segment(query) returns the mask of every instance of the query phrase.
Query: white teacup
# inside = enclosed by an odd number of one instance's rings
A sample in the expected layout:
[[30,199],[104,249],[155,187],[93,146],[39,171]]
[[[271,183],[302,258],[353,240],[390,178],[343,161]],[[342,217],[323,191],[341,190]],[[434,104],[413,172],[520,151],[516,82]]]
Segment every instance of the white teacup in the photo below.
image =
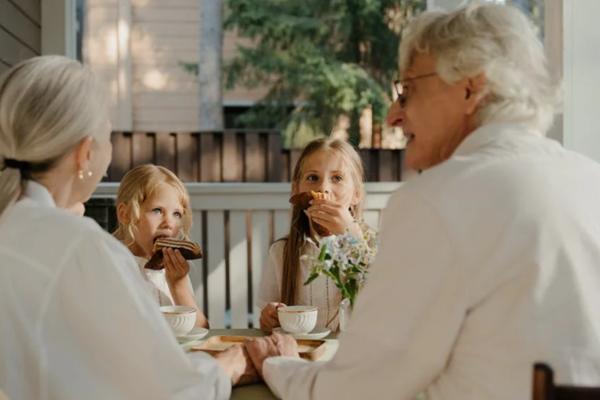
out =
[[278,316],[281,327],[288,333],[305,334],[310,332],[315,328],[317,320],[318,310],[317,306],[310,306],[299,305],[295,306],[278,307]]
[[194,328],[196,320],[196,309],[189,306],[161,306],[160,310],[176,336],[182,336],[187,334]]

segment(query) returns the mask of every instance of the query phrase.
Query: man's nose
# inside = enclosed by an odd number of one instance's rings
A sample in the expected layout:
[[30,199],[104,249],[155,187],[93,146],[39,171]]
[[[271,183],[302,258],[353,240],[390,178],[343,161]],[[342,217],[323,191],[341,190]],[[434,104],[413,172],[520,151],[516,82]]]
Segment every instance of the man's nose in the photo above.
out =
[[404,119],[404,110],[400,105],[399,101],[394,101],[391,106],[386,117],[386,123],[390,126],[397,127],[401,127]]

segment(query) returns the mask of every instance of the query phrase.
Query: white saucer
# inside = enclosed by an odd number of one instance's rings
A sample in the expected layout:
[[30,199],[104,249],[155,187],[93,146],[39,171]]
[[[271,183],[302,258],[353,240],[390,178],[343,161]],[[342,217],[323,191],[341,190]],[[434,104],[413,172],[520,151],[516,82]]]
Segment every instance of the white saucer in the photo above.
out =
[[188,334],[184,335],[177,336],[177,339],[180,343],[189,341],[202,339],[204,337],[209,333],[209,329],[198,327],[194,327]]
[[273,329],[273,332],[277,332],[291,335],[296,339],[314,340],[326,338],[331,332],[331,330],[326,328],[316,328],[312,331],[308,333],[304,334],[298,333],[290,333],[286,331],[279,327]]

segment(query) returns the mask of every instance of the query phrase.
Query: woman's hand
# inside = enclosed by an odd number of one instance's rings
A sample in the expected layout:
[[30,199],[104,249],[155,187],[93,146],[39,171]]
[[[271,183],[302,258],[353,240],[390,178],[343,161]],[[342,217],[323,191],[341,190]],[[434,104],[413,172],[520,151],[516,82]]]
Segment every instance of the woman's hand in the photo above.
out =
[[247,350],[244,345],[239,344],[233,346],[222,352],[216,354],[214,357],[217,362],[231,378],[232,385],[242,385],[256,382],[259,380],[259,376],[249,355]]
[[258,338],[253,338],[246,341],[245,346],[252,361],[261,378],[263,376],[262,371],[263,362],[267,358],[275,356],[282,356],[299,357],[297,343],[295,339],[292,336],[278,333],[273,333],[271,336]]
[[361,239],[362,233],[359,224],[355,222],[355,220],[348,208],[330,199],[316,199],[312,201],[312,205],[306,210],[306,212],[312,222],[319,224],[333,234],[337,235],[342,234],[348,231],[354,236]]
[[260,319],[260,329],[266,332],[270,332],[276,327],[280,326],[278,317],[277,308],[285,306],[285,304],[276,302],[269,303],[262,309]]
[[184,279],[189,273],[189,265],[188,263],[181,254],[179,250],[166,247],[162,249],[163,255],[163,261],[165,268],[165,274],[167,282],[170,286],[177,286],[181,281],[185,282]]

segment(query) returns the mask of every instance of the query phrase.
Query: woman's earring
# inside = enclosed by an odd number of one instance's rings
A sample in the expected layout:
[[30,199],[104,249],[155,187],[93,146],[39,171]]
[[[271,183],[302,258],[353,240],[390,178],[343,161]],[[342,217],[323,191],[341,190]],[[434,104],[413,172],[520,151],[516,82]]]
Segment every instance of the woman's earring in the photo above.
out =
[[[84,172],[83,170],[79,170],[78,173],[78,179],[83,180],[84,178]],[[88,178],[92,176],[93,175],[91,171],[87,171],[85,174]]]

